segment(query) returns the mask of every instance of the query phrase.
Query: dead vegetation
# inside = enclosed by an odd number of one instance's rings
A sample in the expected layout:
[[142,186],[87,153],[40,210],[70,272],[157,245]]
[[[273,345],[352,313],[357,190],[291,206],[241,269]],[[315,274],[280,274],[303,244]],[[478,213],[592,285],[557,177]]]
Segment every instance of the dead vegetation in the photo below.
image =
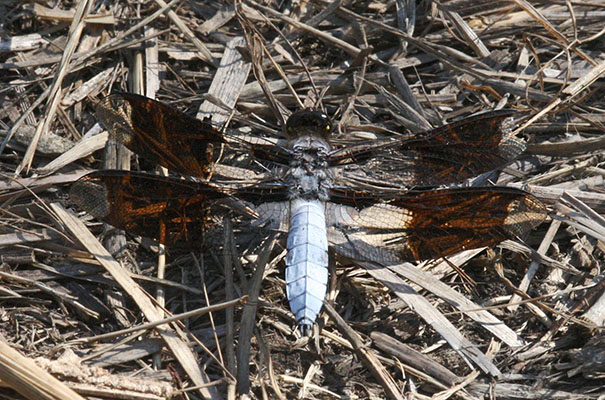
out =
[[[571,1],[340,1],[169,1],[1,1],[0,59],[0,200],[0,398],[106,399],[235,398],[237,390],[252,398],[401,398],[595,399],[604,397],[605,370],[603,248],[605,240],[604,141],[605,3]],[[499,184],[525,188],[546,203],[553,217],[522,242],[506,242],[492,250],[469,251],[441,262],[385,267],[338,258],[319,332],[308,342],[298,337],[284,296],[282,243],[270,234],[244,232],[226,222],[223,236],[194,254],[169,249],[166,256],[146,240],[117,233],[77,212],[66,198],[71,183],[85,172],[100,168],[130,168],[131,155],[108,141],[92,112],[95,102],[114,90],[140,92],[190,112],[243,134],[279,137],[281,119],[295,108],[321,105],[337,121],[339,142],[379,137],[402,126],[414,133],[481,110],[508,107],[519,111],[520,134],[530,143],[522,158],[498,173],[480,177],[472,184]],[[453,271],[460,265],[474,284]],[[154,168],[136,159],[132,168]]]

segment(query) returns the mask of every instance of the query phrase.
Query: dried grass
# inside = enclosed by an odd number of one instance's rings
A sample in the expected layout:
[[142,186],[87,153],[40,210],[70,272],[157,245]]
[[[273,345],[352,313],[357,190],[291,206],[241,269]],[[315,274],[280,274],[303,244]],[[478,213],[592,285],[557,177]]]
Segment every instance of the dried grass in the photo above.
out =
[[[597,2],[503,2],[456,0],[443,2],[310,0],[291,3],[266,0],[184,2],[178,1],[88,2],[0,2],[3,29],[0,33],[0,202],[0,398],[116,398],[151,399],[184,396],[191,398],[235,398],[238,392],[253,398],[501,398],[596,399],[605,395],[605,284],[603,279],[605,228],[603,79],[605,60],[603,49],[605,6]],[[359,138],[381,137],[386,130],[404,126],[413,132],[481,110],[512,106],[523,116],[519,131],[530,142],[524,156],[503,171],[478,179],[528,189],[549,206],[553,220],[532,233],[525,244],[507,241],[494,250],[466,252],[443,262],[383,267],[338,258],[327,307],[311,342],[299,338],[285,299],[281,244],[258,234],[225,228],[225,236],[196,254],[167,249],[167,255],[147,241],[104,230],[97,223],[69,212],[68,185],[88,170],[102,167],[130,168],[131,154],[108,144],[92,113],[94,103],[114,89],[144,93],[246,134],[279,137],[280,124],[294,108],[321,105],[337,119],[340,144]],[[214,173],[238,177],[244,171],[235,163]],[[474,286],[461,279],[451,268],[462,266]],[[249,294],[248,303],[223,303]],[[185,320],[168,316],[194,310]]]

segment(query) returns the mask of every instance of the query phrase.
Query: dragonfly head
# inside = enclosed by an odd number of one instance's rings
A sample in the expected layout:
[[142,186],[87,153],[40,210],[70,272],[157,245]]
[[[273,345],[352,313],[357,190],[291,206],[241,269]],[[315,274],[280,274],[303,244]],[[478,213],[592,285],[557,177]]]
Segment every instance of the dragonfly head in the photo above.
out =
[[289,118],[286,124],[288,138],[292,139],[293,138],[310,135],[315,136],[317,135],[326,140],[329,138],[332,128],[332,124],[328,116],[321,111],[309,109],[305,109],[293,113]]

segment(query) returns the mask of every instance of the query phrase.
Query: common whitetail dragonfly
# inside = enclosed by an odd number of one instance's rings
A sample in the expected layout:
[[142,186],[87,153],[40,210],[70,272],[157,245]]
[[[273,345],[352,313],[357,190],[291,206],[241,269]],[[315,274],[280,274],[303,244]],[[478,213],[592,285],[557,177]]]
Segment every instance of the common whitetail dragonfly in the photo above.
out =
[[[504,122],[515,112],[508,110],[493,111],[410,136],[334,148],[329,140],[333,126],[328,117],[320,111],[306,110],[293,113],[286,122],[287,141],[285,145],[250,142],[221,132],[208,122],[191,117],[163,103],[131,93],[118,93],[106,97],[96,106],[96,115],[113,138],[146,159],[192,179],[121,170],[100,170],[84,176],[72,186],[70,196],[74,203],[101,220],[132,234],[153,238],[169,246],[199,247],[210,230],[227,214],[236,213],[256,220],[253,224],[287,230],[286,283],[290,307],[303,334],[309,333],[323,304],[328,284],[328,243],[349,257],[380,262],[385,258],[407,261],[445,257],[467,249],[494,245],[506,239],[521,236],[541,223],[545,217],[544,206],[529,193],[508,187],[475,187],[435,189],[439,185],[459,182],[504,165],[524,151],[523,141],[509,134]],[[215,164],[232,151],[253,158],[251,165],[263,166],[265,179],[248,185],[218,184],[213,174]]]

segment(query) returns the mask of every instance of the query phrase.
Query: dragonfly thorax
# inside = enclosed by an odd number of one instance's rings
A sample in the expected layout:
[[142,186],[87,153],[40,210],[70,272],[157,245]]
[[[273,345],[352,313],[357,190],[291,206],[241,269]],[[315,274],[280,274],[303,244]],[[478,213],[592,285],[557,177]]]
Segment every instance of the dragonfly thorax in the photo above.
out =
[[290,163],[290,167],[287,173],[287,180],[290,185],[290,199],[303,199],[307,200],[318,199],[324,201],[328,200],[329,189],[332,184],[332,176],[328,170],[328,163],[327,158],[330,147],[329,143],[324,139],[318,136],[313,135],[299,137],[291,141],[291,147],[293,151],[293,157]]

